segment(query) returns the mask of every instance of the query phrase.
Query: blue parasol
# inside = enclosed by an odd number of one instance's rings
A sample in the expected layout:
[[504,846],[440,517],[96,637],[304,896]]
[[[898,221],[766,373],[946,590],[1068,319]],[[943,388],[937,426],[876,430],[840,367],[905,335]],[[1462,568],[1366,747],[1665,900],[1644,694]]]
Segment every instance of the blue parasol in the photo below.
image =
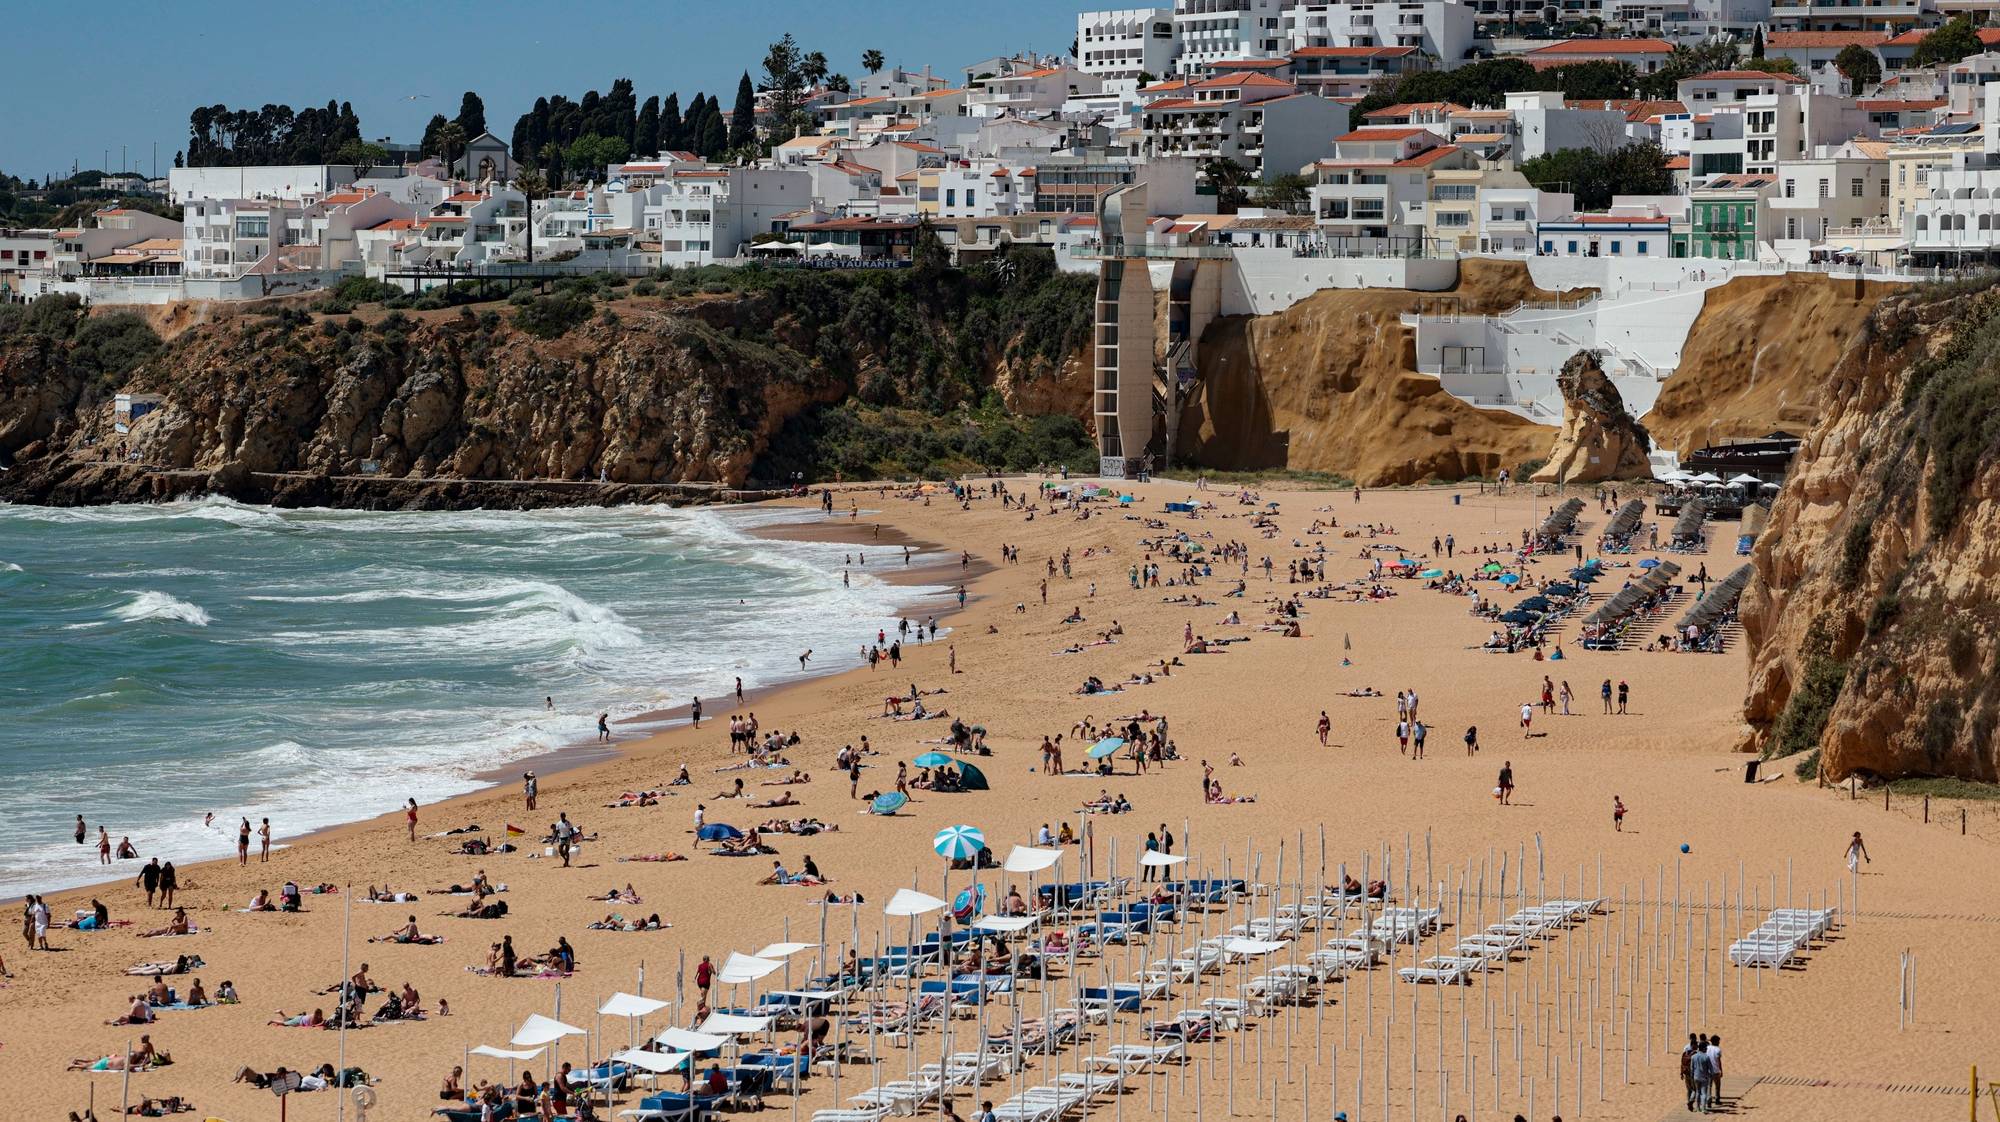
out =
[[933,841],[933,848],[940,856],[956,860],[972,859],[985,845],[983,834],[978,828],[967,825],[945,827],[936,834]]
[[935,751],[930,751],[915,758],[911,763],[922,768],[929,768],[946,766],[952,763],[952,758],[942,753]]
[[732,840],[742,839],[743,835],[736,827],[723,823],[709,823],[702,826],[698,832],[698,840],[703,841]]
[[908,797],[900,792],[889,792],[878,796],[870,804],[870,813],[881,815],[892,815],[908,802]]
[[1097,742],[1087,750],[1086,755],[1092,759],[1100,759],[1110,756],[1126,744],[1125,738],[1116,737],[1106,737]]

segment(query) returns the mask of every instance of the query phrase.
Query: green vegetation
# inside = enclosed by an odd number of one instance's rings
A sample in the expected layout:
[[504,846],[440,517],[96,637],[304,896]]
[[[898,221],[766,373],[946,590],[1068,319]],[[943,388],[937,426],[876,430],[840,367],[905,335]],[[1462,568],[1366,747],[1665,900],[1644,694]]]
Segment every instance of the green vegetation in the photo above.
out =
[[1847,677],[1848,662],[1832,657],[1832,638],[1826,620],[1821,618],[1810,627],[1801,649],[1802,680],[1796,684],[1785,708],[1775,723],[1771,739],[1765,750],[1765,758],[1776,758],[1816,750],[1832,710],[1839,698]]
[[1673,190],[1672,173],[1666,168],[1667,154],[1654,142],[1640,142],[1605,151],[1593,149],[1561,149],[1521,162],[1519,170],[1536,187],[1555,189],[1564,184],[1574,193],[1578,210],[1600,210],[1609,206],[1614,194],[1670,194]]
[[513,324],[517,329],[543,339],[556,339],[590,318],[593,306],[589,296],[574,290],[563,290],[548,296],[534,298],[518,307],[513,316]]
[[[2000,300],[1985,299],[1955,324],[1950,341],[1936,353],[1912,363],[1903,390],[1905,403],[1913,407],[1915,424],[1929,452],[1930,472],[1927,485],[1930,529],[1941,536],[1954,528],[1978,471],[2000,450],[2000,370],[1991,358],[2000,346]],[[1975,293],[1994,286],[1994,278],[1987,274],[1968,290]],[[1941,293],[1942,298],[1960,294],[1956,291]]]
[[1353,480],[1337,473],[1304,470],[1276,469],[1248,471],[1220,471],[1189,463],[1177,464],[1175,470],[1182,474],[1200,474],[1213,484],[1232,486],[1256,486],[1278,484],[1293,484],[1314,489],[1345,489],[1354,486]]
[[345,277],[329,290],[327,296],[318,303],[316,310],[330,314],[345,314],[361,304],[386,302],[404,295],[403,290],[393,285],[361,276]]
[[198,107],[191,112],[189,145],[176,162],[189,167],[229,167],[336,162],[345,145],[362,140],[358,118],[349,103],[330,100],[324,108],[309,107],[295,112],[289,105],[267,104],[258,109],[231,110],[226,104]]
[[778,433],[752,473],[755,478],[783,480],[800,471],[811,479],[845,478],[941,479],[994,468],[1019,472],[1048,464],[1094,464],[1098,452],[1080,422],[1074,417],[1053,415],[1025,418],[992,407],[947,417],[894,407],[881,408],[850,400],[840,404],[814,407],[797,416]]
[[130,312],[114,312],[95,316],[87,315],[78,297],[64,294],[45,296],[27,304],[0,304],[0,341],[11,337],[34,338],[65,347],[72,368],[91,375],[102,389],[113,388],[163,348],[163,342],[141,316]]
[[1922,68],[1953,63],[1967,56],[1980,53],[1985,49],[1968,16],[1961,14],[1925,35],[1912,52],[1908,64],[1911,68]]
[[1895,794],[1916,797],[1929,796],[1936,799],[1950,799],[1974,801],[2000,801],[2000,785],[1954,778],[1908,778],[1893,781],[1888,786]]
[[1880,61],[1872,50],[1858,44],[1850,44],[1842,49],[1834,60],[1835,69],[1852,84],[1853,91],[1858,93],[1879,83],[1882,73]]

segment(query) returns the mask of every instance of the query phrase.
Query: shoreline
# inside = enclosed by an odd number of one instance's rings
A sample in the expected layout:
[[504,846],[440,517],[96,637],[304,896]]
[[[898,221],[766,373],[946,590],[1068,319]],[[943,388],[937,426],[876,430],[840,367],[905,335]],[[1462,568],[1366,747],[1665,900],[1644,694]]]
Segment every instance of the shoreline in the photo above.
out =
[[[580,783],[598,772],[634,759],[641,750],[677,734],[695,731],[688,722],[689,705],[647,710],[612,720],[611,726],[648,726],[606,743],[583,739],[480,771],[471,777],[478,787],[419,807],[421,816],[466,809],[470,804],[519,789],[522,772],[533,770],[541,781],[559,775]],[[853,520],[834,514],[829,521],[802,520],[745,528],[749,536],[773,540],[855,544],[844,531]],[[745,689],[743,702],[713,712],[710,721],[747,708],[764,698],[766,704],[789,700],[799,689],[864,667],[832,667],[779,678],[769,686]],[[403,812],[391,810],[272,839],[273,855],[305,844],[334,841],[397,821]],[[66,907],[89,903],[89,894],[132,885],[133,880],[120,876],[40,893],[60,915]],[[923,578],[958,572],[957,565],[944,561],[892,570],[893,576],[882,578],[885,584],[914,587],[936,583]],[[915,555],[945,548],[886,525],[875,525],[870,547],[899,548],[907,544]],[[930,597],[907,597],[895,606],[900,613],[934,599],[941,619],[958,611],[947,594]],[[784,498],[730,504],[745,509],[808,510],[795,499]],[[190,886],[193,872],[229,862],[228,856],[174,864]],[[992,571],[976,560],[967,570],[968,606],[974,601],[973,582]],[[142,867],[149,854],[100,868]],[[25,896],[0,896],[0,904],[18,904]],[[95,845],[79,846],[95,856]],[[733,701],[733,694],[717,695]]]

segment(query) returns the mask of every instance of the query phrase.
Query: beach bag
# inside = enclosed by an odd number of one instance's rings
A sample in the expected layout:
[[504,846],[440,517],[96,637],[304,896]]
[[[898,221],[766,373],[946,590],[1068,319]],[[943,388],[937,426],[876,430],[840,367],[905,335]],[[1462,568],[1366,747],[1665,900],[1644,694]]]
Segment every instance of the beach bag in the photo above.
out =
[[1493,790],[1493,795],[1497,800],[1503,795],[1503,788],[1496,786]]

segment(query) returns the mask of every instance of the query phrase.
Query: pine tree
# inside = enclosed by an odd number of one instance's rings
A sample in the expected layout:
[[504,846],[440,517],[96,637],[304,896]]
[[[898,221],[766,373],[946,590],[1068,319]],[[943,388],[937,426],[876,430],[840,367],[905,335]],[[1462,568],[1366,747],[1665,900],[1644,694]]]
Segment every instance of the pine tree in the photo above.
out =
[[729,129],[728,142],[731,148],[741,150],[750,146],[756,139],[755,116],[755,93],[750,77],[746,70],[740,79]]
[[424,157],[428,157],[439,154],[439,134],[450,121],[442,114],[434,114],[427,124],[420,141],[419,154]]
[[469,138],[475,138],[488,130],[484,102],[476,92],[467,91],[463,94],[456,122]]
[[661,115],[659,97],[655,95],[648,98],[640,109],[636,121],[633,150],[635,156],[653,155],[660,152]]
[[726,155],[729,150],[728,134],[724,119],[714,98],[710,97],[709,109],[704,117],[702,154],[705,159],[717,159]]
[[661,109],[659,127],[659,151],[682,150],[686,149],[685,136],[685,129],[680,108],[679,95],[671,92],[667,97]]

